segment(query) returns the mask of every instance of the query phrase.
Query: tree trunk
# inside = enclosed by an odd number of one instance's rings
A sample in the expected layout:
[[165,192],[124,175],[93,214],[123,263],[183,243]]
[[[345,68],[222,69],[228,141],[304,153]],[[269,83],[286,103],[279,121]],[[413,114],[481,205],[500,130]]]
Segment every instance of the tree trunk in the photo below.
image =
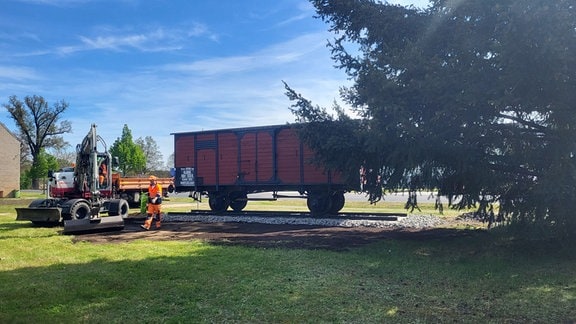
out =
[[40,186],[41,182],[40,179],[36,178],[35,178],[33,179],[32,180],[32,189],[38,190],[41,189]]

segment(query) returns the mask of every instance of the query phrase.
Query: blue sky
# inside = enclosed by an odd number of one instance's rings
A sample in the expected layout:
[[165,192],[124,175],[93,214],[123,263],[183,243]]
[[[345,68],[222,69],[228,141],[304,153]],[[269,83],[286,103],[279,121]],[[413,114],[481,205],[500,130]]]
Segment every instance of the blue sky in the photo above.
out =
[[[152,136],[159,146],[165,161],[173,150],[173,138],[170,134],[176,132],[282,124],[295,121],[289,110],[290,103],[285,95],[282,80],[317,105],[329,107],[338,97],[339,86],[350,84],[343,71],[334,68],[326,42],[335,36],[328,33],[328,26],[314,16],[314,8],[305,0],[0,0],[0,104],[8,103],[9,96],[15,95],[22,99],[28,95],[41,95],[51,104],[62,99],[71,105],[62,118],[72,122],[73,133],[63,135],[71,145],[70,151],[83,139],[92,123],[97,123],[99,133],[109,146],[120,136],[124,124],[128,125],[134,138]],[[15,132],[16,126],[3,106],[0,110],[0,121]],[[388,2],[404,5],[427,6],[428,0],[396,0]]]

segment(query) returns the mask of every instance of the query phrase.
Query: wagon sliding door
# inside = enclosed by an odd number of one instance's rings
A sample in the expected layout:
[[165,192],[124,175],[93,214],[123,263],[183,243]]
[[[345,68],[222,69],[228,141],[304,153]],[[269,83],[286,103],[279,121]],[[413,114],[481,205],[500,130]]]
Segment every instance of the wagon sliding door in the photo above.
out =
[[276,142],[277,140],[277,148],[276,152],[277,164],[277,177],[280,184],[285,185],[300,185],[303,183],[301,165],[301,145],[299,139],[293,129],[287,128],[283,128],[278,132]]
[[218,170],[218,184],[228,186],[233,185],[237,182],[238,174],[237,160],[238,158],[238,147],[237,136],[232,132],[223,131],[218,134],[218,162],[217,166]]
[[314,152],[301,142],[297,134],[294,129],[286,128],[278,132],[277,140],[278,178],[281,183],[287,185],[296,185],[304,187],[308,186],[325,185],[331,183],[330,173],[316,165],[314,161]]
[[274,172],[273,157],[273,130],[261,130],[243,133],[238,134],[240,141],[239,168],[239,182],[248,184],[251,183],[269,183],[273,181]]
[[198,185],[211,186],[217,185],[217,168],[215,168],[217,162],[216,155],[216,137],[214,133],[207,134],[199,134],[196,139],[195,152],[195,162]]

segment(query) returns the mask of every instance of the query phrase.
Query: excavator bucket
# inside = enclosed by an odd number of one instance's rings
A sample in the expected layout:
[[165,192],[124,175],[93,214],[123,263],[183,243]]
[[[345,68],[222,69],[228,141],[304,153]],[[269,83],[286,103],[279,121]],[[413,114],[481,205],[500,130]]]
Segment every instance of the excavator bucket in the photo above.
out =
[[89,232],[114,231],[121,231],[124,227],[124,221],[122,216],[106,216],[98,218],[90,219],[64,220],[64,234],[79,234]]
[[49,208],[31,207],[33,208],[16,208],[17,216],[16,220],[23,221],[30,221],[34,223],[59,223],[61,215],[61,210],[57,207]]

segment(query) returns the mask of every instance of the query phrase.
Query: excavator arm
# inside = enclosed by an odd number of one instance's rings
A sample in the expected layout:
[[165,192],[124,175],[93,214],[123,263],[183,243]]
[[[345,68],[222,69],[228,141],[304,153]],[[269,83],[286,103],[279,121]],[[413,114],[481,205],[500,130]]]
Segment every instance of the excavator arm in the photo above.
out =
[[77,180],[76,183],[76,190],[84,194],[89,193],[93,194],[97,191],[98,175],[98,166],[97,161],[98,151],[97,147],[99,138],[96,131],[96,125],[92,124],[89,133],[84,138],[81,144],[78,144],[76,149],[77,153],[76,162],[76,166],[74,171],[74,175]]

